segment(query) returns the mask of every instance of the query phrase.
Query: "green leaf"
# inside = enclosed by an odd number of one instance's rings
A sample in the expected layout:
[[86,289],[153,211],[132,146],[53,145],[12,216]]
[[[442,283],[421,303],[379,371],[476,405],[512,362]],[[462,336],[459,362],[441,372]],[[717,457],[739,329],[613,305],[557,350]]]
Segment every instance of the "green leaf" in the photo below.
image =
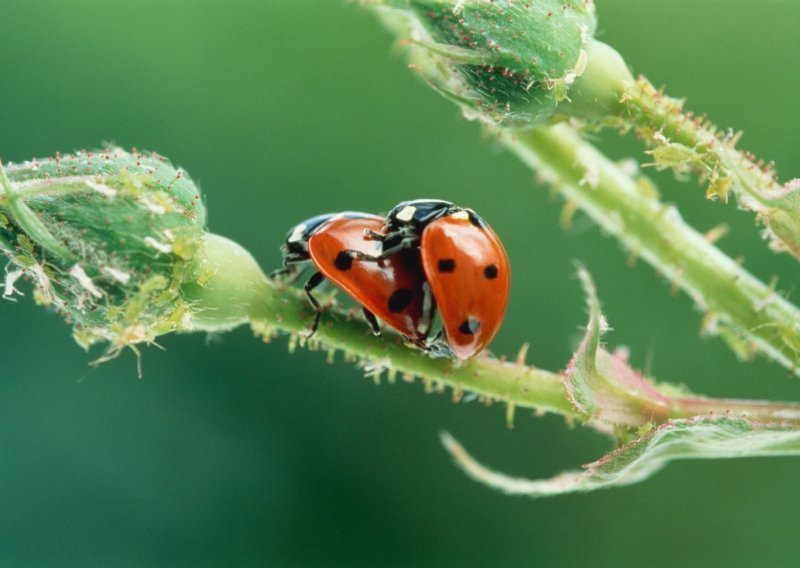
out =
[[671,461],[681,459],[709,459],[766,456],[800,456],[800,431],[796,422],[762,422],[741,418],[704,416],[693,418],[669,421],[601,458],[585,466],[583,471],[568,471],[549,479],[533,480],[513,477],[491,470],[476,460],[448,433],[442,433],[441,440],[458,465],[474,480],[510,495],[522,495],[532,497],[544,497],[633,484],[647,479]]
[[568,471],[550,479],[534,480],[515,478],[492,470],[475,460],[450,434],[442,433],[442,442],[455,460],[473,479],[509,494],[539,497],[631,484],[646,479],[672,460],[789,455],[800,455],[800,408],[790,403],[775,404],[756,401],[715,400],[691,394],[680,388],[657,385],[630,366],[624,353],[610,353],[601,346],[601,338],[607,327],[591,276],[580,266],[578,272],[587,297],[589,320],[584,338],[563,375],[567,393],[572,405],[585,420],[600,431],[616,435],[622,445],[602,458],[585,466],[584,471]]
[[601,347],[601,338],[607,327],[591,276],[585,269],[579,268],[578,273],[587,297],[589,320],[585,336],[564,374],[564,380],[570,400],[587,421],[599,422],[612,427],[639,427],[652,422],[661,423],[669,417],[673,401],[671,397],[661,391],[640,373],[629,366],[623,353],[610,353]]

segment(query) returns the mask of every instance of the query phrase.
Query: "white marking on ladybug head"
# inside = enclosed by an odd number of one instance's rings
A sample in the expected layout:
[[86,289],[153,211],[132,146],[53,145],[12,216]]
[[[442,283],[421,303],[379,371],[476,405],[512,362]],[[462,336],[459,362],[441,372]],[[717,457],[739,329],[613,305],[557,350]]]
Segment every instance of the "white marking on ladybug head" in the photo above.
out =
[[294,229],[290,236],[288,237],[287,242],[292,243],[302,240],[306,230],[306,224],[298,224]]
[[470,220],[469,214],[466,210],[462,210],[454,213],[449,216],[453,219],[468,221]]
[[405,207],[400,211],[396,215],[396,219],[400,221],[407,222],[412,220],[416,212],[417,208],[414,206],[409,205]]

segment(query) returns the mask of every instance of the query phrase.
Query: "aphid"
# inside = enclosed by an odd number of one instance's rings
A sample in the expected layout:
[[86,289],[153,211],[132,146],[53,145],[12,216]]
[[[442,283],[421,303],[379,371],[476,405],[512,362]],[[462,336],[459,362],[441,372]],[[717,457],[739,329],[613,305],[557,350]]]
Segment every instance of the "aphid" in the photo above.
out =
[[382,251],[381,242],[365,235],[379,234],[384,224],[384,218],[360,212],[346,212],[316,216],[295,226],[288,234],[282,247],[284,268],[273,272],[273,276],[284,274],[299,274],[304,264],[310,261],[317,269],[303,287],[316,313],[310,332],[316,331],[322,311],[319,303],[311,292],[327,278],[341,288],[362,306],[366,318],[375,336],[381,333],[376,316],[418,346],[424,348],[431,328],[435,306],[422,267],[419,250],[411,248],[401,251],[382,262],[362,262],[354,258],[354,253],[363,256],[379,255]]
[[487,347],[499,329],[505,313],[509,293],[510,273],[509,261],[503,245],[495,233],[474,211],[440,200],[415,200],[401,203],[391,210],[381,231],[368,232],[368,237],[382,243],[381,254],[372,256],[355,251],[351,253],[361,260],[388,261],[409,250],[419,250],[426,279],[430,286],[440,314],[447,342],[455,355],[461,359],[468,359]]

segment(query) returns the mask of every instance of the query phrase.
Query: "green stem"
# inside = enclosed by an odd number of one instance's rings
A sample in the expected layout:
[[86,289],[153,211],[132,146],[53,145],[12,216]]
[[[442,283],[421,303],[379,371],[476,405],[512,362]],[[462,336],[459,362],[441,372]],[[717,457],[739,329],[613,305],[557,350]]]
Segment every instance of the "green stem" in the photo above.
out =
[[[800,375],[797,362],[800,358],[800,310],[765,285],[714,246],[710,235],[706,238],[684,222],[675,208],[659,201],[651,184],[632,178],[592,145],[582,139],[575,129],[564,124],[526,131],[495,125],[489,127],[498,138],[525,163],[560,189],[570,204],[578,206],[636,255],[640,256],[691,296],[706,313],[704,332],[719,333],[741,358],[751,358],[757,351],[778,362],[795,374]],[[440,92],[446,95],[468,92],[469,88],[463,75],[439,55],[415,44],[408,44],[406,48],[412,65]],[[376,11],[386,26],[401,37],[417,35],[423,29],[416,14],[410,11]],[[770,230],[776,234],[800,232],[800,216],[771,208],[766,214]],[[635,86],[643,83],[635,81],[626,86],[621,115],[637,100]],[[729,169],[740,176],[757,175],[745,167],[734,168],[733,155],[726,150],[722,154]],[[468,102],[456,99],[468,117],[480,117]],[[687,154],[680,145],[661,156],[676,159]],[[650,116],[659,116],[669,124],[669,113],[641,114],[643,122]],[[795,192],[774,202],[784,204],[797,196]],[[606,61],[613,62],[615,52],[606,50]],[[599,69],[616,69],[616,65],[601,65]],[[717,190],[726,184],[717,177]],[[733,146],[720,143],[717,148]],[[694,143],[688,152],[695,153]]]
[[527,133],[498,132],[501,142],[533,169],[542,174],[562,192],[567,200],[576,204],[608,232],[621,241],[633,254],[640,256],[693,298],[706,313],[705,331],[717,331],[742,355],[757,350],[783,365],[793,373],[800,375],[796,364],[800,346],[800,310],[756,278],[710,243],[708,239],[684,222],[675,208],[664,204],[640,186],[593,146],[585,141],[571,128],[565,125],[536,129]]
[[213,276],[204,286],[192,285],[185,287],[186,298],[195,303],[198,310],[193,319],[197,329],[214,331],[228,329],[248,322],[258,333],[268,340],[277,330],[291,334],[292,342],[306,343],[311,347],[334,352],[340,349],[346,357],[356,359],[377,378],[385,370],[392,381],[399,373],[405,377],[420,377],[434,389],[446,386],[452,388],[457,399],[463,391],[475,393],[489,400],[503,401],[515,407],[560,414],[570,419],[578,418],[569,401],[561,377],[557,374],[516,363],[485,357],[462,363],[448,359],[434,359],[405,345],[397,335],[389,332],[377,338],[370,333],[361,318],[339,309],[326,308],[319,327],[312,341],[305,341],[303,337],[314,315],[305,297],[297,288],[275,286],[263,273],[249,254],[238,245],[227,239],[214,235],[206,235],[206,251]]
[[[295,287],[276,287],[263,273],[255,261],[241,246],[221,236],[207,234],[205,238],[206,268],[211,277],[202,285],[192,284],[184,286],[184,296],[194,305],[193,328],[199,331],[220,331],[247,324],[268,341],[278,332],[290,333],[291,341],[333,353],[342,351],[346,360],[356,361],[377,378],[384,370],[393,381],[399,373],[405,379],[419,377],[435,392],[449,386],[457,399],[465,392],[475,393],[487,400],[507,403],[510,422],[515,408],[525,408],[562,415],[570,421],[584,420],[584,416],[571,403],[561,374],[528,366],[521,360],[512,363],[488,357],[462,362],[446,359],[434,359],[405,345],[397,335],[389,332],[378,338],[374,337],[357,314],[334,307],[326,307],[320,326],[312,341],[302,339],[313,316],[306,297]],[[800,420],[800,404],[775,402],[715,399],[703,397],[673,397],[658,395],[652,397],[653,402],[669,410],[655,416],[649,413],[652,405],[639,405],[645,415],[637,423],[647,423],[656,418],[659,423],[669,419],[706,414],[746,416],[763,420]],[[592,420],[591,425],[603,431],[608,431],[608,426]]]
[[670,400],[670,410],[669,419],[690,418],[702,415],[732,416],[749,418],[765,422],[778,422],[787,421],[800,422],[800,404],[794,403],[769,402],[754,400],[713,399],[702,397],[689,397],[685,398],[677,397]]
[[766,226],[774,248],[788,251],[800,259],[800,194],[787,186],[782,186],[777,180],[771,164],[756,163],[754,157],[734,148],[739,136],[731,132],[722,134],[705,118],[696,117],[683,111],[683,102],[665,95],[643,77],[631,85],[622,98],[623,108],[617,114],[625,127],[634,129],[652,148],[657,167],[671,167],[677,171],[692,170],[700,179],[709,181],[707,196],[726,202],[729,192],[734,192],[742,208],[754,211]]

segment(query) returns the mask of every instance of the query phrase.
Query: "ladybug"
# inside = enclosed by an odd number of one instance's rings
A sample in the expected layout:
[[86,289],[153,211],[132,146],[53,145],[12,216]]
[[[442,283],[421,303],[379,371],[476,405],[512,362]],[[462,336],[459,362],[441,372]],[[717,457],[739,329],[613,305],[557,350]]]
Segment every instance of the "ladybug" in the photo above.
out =
[[316,313],[310,332],[312,336],[318,326],[322,311],[319,303],[312,293],[327,278],[350,295],[362,308],[366,319],[375,335],[380,335],[381,329],[377,317],[396,330],[412,343],[426,350],[434,316],[435,304],[422,267],[419,250],[410,248],[400,251],[379,263],[358,261],[356,256],[371,257],[382,253],[381,242],[370,235],[378,235],[384,224],[383,217],[357,212],[345,212],[317,216],[297,225],[290,230],[282,247],[284,267],[273,272],[272,276],[299,275],[309,261],[316,269],[304,286],[304,290]]
[[388,261],[411,250],[419,250],[424,273],[437,304],[447,342],[458,359],[469,359],[487,347],[498,331],[506,311],[510,282],[510,267],[506,252],[499,238],[484,220],[472,210],[455,205],[449,201],[421,199],[401,203],[390,211],[380,232],[368,231],[367,237],[381,242],[381,254],[370,256],[352,250],[353,255],[361,260]]

